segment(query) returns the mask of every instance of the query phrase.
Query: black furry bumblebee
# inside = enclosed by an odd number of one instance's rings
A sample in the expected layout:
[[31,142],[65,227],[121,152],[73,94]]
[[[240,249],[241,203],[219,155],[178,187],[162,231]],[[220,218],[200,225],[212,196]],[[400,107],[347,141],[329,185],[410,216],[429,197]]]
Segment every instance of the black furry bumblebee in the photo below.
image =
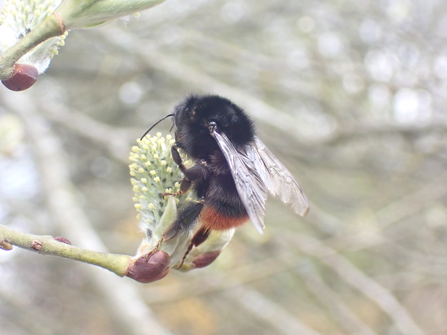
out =
[[[269,150],[255,134],[253,123],[241,108],[226,98],[214,95],[191,95],[175,107],[174,113],[167,115],[150,128],[143,137],[158,123],[168,117],[174,117],[175,143],[171,150],[174,161],[184,174],[179,193],[184,193],[192,187],[199,201],[192,202],[179,212],[177,218],[163,235],[163,240],[169,240],[182,231],[189,229],[197,221],[201,226],[192,239],[189,250],[205,241],[212,230],[226,230],[241,225],[250,220],[261,234],[264,228],[265,203],[269,192],[287,204],[299,215],[304,216],[309,212],[309,204],[300,186],[289,171]],[[185,167],[179,154],[179,148],[195,163],[190,168]]]

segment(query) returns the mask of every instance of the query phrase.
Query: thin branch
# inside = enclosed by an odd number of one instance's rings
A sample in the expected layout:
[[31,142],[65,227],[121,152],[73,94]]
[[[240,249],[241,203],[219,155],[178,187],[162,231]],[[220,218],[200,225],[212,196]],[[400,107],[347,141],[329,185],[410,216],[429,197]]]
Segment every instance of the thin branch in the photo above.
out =
[[283,307],[267,298],[259,292],[246,286],[241,285],[232,288],[224,293],[226,296],[231,298],[244,308],[249,311],[260,319],[267,322],[283,334],[294,335],[298,334],[303,335],[322,335],[308,326],[292,315]]
[[349,332],[349,334],[366,335],[378,335],[374,331],[369,328],[342,300],[340,296],[327,285],[313,268],[306,267],[306,270],[300,272],[308,289],[313,293],[320,303],[322,303],[332,314],[339,324]]
[[331,268],[342,278],[351,285],[356,288],[366,296],[373,301],[385,312],[390,316],[399,332],[406,335],[424,335],[424,331],[416,324],[407,311],[394,296],[391,292],[363,273],[342,256],[333,249],[325,245],[321,242],[309,236],[298,235],[284,234],[283,239],[287,241],[292,245],[299,248],[303,252],[317,258],[322,262]]
[[32,251],[36,251],[43,255],[51,255],[58,256],[91,264],[107,269],[121,277],[126,275],[129,266],[132,258],[126,255],[111,254],[84,249],[79,248],[55,239],[51,236],[35,235],[21,232],[0,224],[0,244],[6,242],[19,247]]
[[129,130],[108,125],[95,120],[88,116],[72,110],[65,105],[48,102],[39,106],[45,115],[49,119],[62,125],[73,131],[77,134],[83,137],[101,145],[104,148],[117,160],[128,165],[129,161],[129,147],[135,143],[136,136],[130,134],[139,134],[143,131],[141,129]]
[[[390,122],[367,123],[357,122],[351,125],[345,125],[334,130],[330,135],[313,139],[303,137],[296,129],[296,118],[286,112],[272,106],[257,98],[223,82],[205,73],[163,53],[155,43],[143,43],[136,37],[128,32],[110,25],[107,30],[101,30],[100,34],[116,47],[127,50],[139,55],[142,62],[149,66],[165,72],[175,78],[188,84],[207,92],[223,95],[235,100],[244,102],[244,107],[253,112],[253,116],[256,120],[268,125],[288,135],[298,141],[301,146],[313,146],[317,144],[331,144],[341,139],[380,133],[401,132],[418,133],[435,129],[445,129],[447,125],[444,121],[436,120],[424,125],[406,125]],[[125,44],[119,43],[125,39]]]
[[433,180],[424,187],[405,197],[398,199],[379,210],[369,219],[363,220],[362,226],[371,227],[370,229],[365,229],[357,234],[346,236],[338,236],[327,240],[326,243],[336,248],[351,249],[357,250],[367,248],[382,243],[386,242],[385,236],[381,235],[381,231],[387,227],[408,217],[426,208],[447,194],[447,173],[444,173]]
[[[118,48],[138,54],[147,65],[161,70],[182,81],[187,81],[188,85],[193,85],[211,93],[227,96],[238,101],[244,101],[244,106],[248,109],[255,111],[253,117],[283,132],[287,131],[298,140],[303,141],[303,138],[299,136],[296,127],[296,121],[294,117],[280,110],[275,108],[256,98],[218,80],[210,76],[205,73],[187,65],[175,58],[171,58],[159,50],[155,44],[141,43],[141,41],[132,34],[115,27],[109,25],[109,29],[100,31],[103,37]],[[119,41],[126,41],[125,45]]]
[[10,78],[14,70],[15,64],[22,56],[44,41],[52,37],[63,35],[65,31],[63,24],[61,24],[60,19],[57,15],[53,14],[48,17],[39,25],[31,31],[10,48],[0,55],[0,79],[5,80]]

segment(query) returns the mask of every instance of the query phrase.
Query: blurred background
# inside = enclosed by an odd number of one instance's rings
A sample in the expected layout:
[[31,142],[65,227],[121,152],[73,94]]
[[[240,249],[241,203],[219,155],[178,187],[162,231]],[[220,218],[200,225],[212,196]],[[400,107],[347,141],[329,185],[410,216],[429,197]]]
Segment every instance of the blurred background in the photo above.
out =
[[[0,86],[0,222],[16,229],[36,234],[62,235],[79,247],[133,255],[144,235],[139,231],[128,169],[130,148],[149,126],[166,114],[188,93],[216,93],[232,99],[255,120],[259,136],[298,179],[311,203],[311,213],[303,220],[276,199],[268,199],[265,235],[260,236],[250,223],[239,229],[231,243],[214,263],[206,268],[185,273],[172,270],[164,280],[144,285],[89,265],[21,250],[0,251],[0,323],[3,334],[109,334],[113,335],[150,334],[366,334],[447,334],[447,177],[446,168],[447,2],[439,0],[242,1],[230,0],[171,0],[127,20],[119,20],[95,29],[71,31],[46,73],[28,91],[17,93]],[[155,131],[168,133],[171,123],[165,120]]]

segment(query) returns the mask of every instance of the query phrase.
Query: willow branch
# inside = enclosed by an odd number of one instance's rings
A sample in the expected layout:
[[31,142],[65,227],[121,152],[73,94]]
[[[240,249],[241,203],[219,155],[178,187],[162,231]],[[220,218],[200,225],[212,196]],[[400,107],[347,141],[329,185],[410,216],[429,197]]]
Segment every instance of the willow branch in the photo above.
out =
[[265,322],[267,322],[276,329],[279,334],[292,335],[298,334],[305,335],[322,335],[319,332],[311,328],[281,306],[273,301],[272,301],[259,292],[244,285],[240,285],[226,292],[226,296],[232,298],[242,307]]
[[[127,165],[129,164],[129,147],[135,142],[135,134],[141,134],[143,129],[129,129],[114,127],[93,119],[87,115],[83,114],[71,109],[66,105],[48,101],[44,103],[36,102],[44,115],[50,120],[66,127],[78,135],[98,144],[110,153],[113,158]],[[113,133],[113,139],[109,136]]]
[[418,326],[405,308],[390,291],[385,288],[351,264],[346,258],[339,254],[333,249],[327,246],[322,242],[309,236],[297,235],[291,237],[284,233],[283,239],[294,246],[299,248],[304,253],[317,258],[323,263],[331,268],[345,281],[357,289],[374,302],[393,320],[396,328],[399,333],[407,335],[424,335],[423,330]]
[[63,35],[65,33],[65,29],[58,16],[54,14],[46,18],[42,23],[32,30],[14,45],[10,48],[0,55],[0,79],[3,80],[9,79],[13,74],[15,63],[23,56],[35,47],[44,41],[52,37]]
[[30,234],[15,230],[0,224],[0,247],[6,243],[13,245],[32,251],[36,251],[43,255],[49,255],[58,256],[95,265],[101,267],[110,271],[121,277],[126,275],[128,268],[131,263],[131,257],[127,255],[112,254],[100,252],[79,248],[55,239],[51,236],[39,235]]
[[386,242],[385,237],[380,233],[386,228],[430,206],[441,198],[447,194],[447,189],[446,185],[447,179],[447,173],[443,173],[434,179],[424,187],[418,189],[414,192],[404,197],[400,198],[377,211],[373,217],[363,219],[363,225],[370,228],[366,230],[365,229],[358,233],[350,235],[337,236],[325,242],[328,245],[336,249],[340,248],[354,250],[365,249],[378,244]]
[[[298,140],[302,143],[302,138],[296,130],[295,123],[295,119],[286,113],[265,103],[259,99],[254,98],[250,95],[218,80],[202,71],[198,70],[183,63],[177,59],[171,58],[160,50],[155,43],[142,45],[140,40],[131,34],[115,27],[111,27],[100,32],[103,37],[116,47],[126,50],[130,50],[141,58],[141,61],[146,63],[150,67],[154,67],[188,84],[208,92],[230,97],[235,100],[240,101],[245,101],[245,109],[257,111],[252,117],[279,130],[282,132],[287,131]],[[119,43],[118,40],[125,40],[127,44]]]
[[324,305],[338,322],[340,326],[344,328],[349,334],[366,335],[378,335],[374,331],[359,318],[343,301],[340,295],[331,289],[318,274],[314,267],[306,266],[305,269],[299,269],[298,272],[303,277],[305,285],[314,295],[322,305]]

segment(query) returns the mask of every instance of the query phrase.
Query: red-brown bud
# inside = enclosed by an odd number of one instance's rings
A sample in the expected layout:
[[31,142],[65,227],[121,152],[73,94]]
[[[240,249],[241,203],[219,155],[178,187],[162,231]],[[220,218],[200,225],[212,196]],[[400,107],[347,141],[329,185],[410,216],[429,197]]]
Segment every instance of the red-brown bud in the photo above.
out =
[[221,251],[219,250],[217,251],[215,251],[202,254],[195,258],[192,262],[194,264],[195,268],[202,268],[207,266],[213,262],[219,255]]
[[2,82],[4,86],[13,91],[22,91],[27,89],[31,87],[37,80],[38,75],[38,71],[33,65],[25,64],[15,64],[14,71],[12,77],[6,80],[3,80]]
[[127,276],[139,282],[146,283],[154,282],[163,278],[168,274],[169,270],[170,257],[166,252],[161,250],[156,251],[142,256],[138,258],[133,260],[128,269],[126,276]]
[[70,245],[71,245],[71,242],[67,239],[63,237],[57,236],[59,237],[54,237],[54,241],[55,239],[56,241]]

